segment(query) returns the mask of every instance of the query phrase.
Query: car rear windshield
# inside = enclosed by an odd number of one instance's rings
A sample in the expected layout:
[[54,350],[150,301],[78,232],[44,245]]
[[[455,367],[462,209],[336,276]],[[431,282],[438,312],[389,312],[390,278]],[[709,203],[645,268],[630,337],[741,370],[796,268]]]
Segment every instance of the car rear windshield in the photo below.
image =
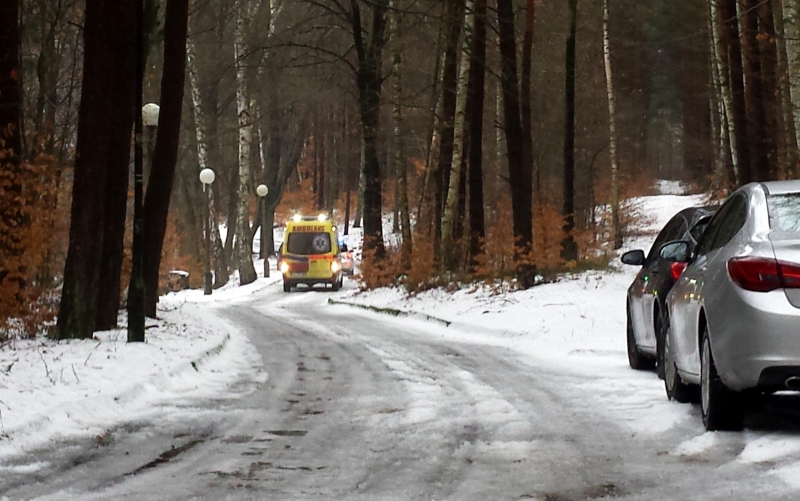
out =
[[288,235],[287,253],[303,255],[322,254],[331,252],[331,239],[329,233],[293,232]]
[[767,197],[769,212],[770,226],[774,231],[791,232],[796,232],[800,233],[800,193],[793,194],[771,195]]

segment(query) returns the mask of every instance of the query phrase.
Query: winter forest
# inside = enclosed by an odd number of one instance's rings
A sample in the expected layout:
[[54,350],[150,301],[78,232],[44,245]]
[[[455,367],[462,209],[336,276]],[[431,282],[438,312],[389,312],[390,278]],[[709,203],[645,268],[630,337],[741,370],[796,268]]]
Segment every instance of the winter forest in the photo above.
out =
[[[654,179],[680,179],[697,190],[722,194],[751,181],[800,177],[800,1],[784,0],[2,0],[0,14],[0,341],[45,333],[57,339],[83,338],[118,325],[120,310],[127,308],[130,341],[143,332],[144,316],[155,316],[158,296],[165,291],[170,270],[186,270],[191,287],[202,287],[205,266],[212,269],[216,288],[234,277],[243,284],[256,280],[252,239],[260,227],[280,226],[295,213],[328,213],[346,233],[354,226],[364,228],[361,287],[404,285],[410,291],[462,281],[514,279],[519,287],[534,286],[534,277],[569,269],[605,266],[638,214],[628,199],[647,193]],[[269,230],[261,243],[260,256],[274,255],[276,245]],[[214,170],[215,180],[205,186],[197,176],[204,169]],[[255,192],[261,183],[269,189],[264,197]]]

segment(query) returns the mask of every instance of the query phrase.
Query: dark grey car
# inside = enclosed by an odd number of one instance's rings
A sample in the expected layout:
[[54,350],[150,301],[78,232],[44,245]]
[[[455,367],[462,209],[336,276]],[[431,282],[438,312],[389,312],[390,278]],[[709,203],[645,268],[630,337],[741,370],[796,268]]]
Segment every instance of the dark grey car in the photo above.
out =
[[663,349],[665,332],[662,314],[666,297],[683,268],[659,256],[659,250],[665,243],[678,240],[691,242],[695,246],[706,226],[716,211],[718,207],[693,207],[682,210],[671,218],[659,234],[647,255],[641,250],[633,250],[626,253],[621,258],[623,263],[642,267],[628,290],[627,297],[627,347],[629,364],[631,368],[639,370],[652,369],[655,364],[659,377],[664,378]]

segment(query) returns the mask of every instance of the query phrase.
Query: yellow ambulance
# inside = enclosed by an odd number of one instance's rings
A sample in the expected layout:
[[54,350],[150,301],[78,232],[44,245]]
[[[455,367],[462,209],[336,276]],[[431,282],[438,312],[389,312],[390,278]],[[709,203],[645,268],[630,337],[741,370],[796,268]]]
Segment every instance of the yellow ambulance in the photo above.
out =
[[279,268],[283,276],[283,286],[284,292],[290,292],[292,287],[301,284],[311,287],[316,284],[330,284],[333,291],[338,291],[342,287],[343,277],[339,244],[336,225],[324,215],[316,217],[305,217],[296,215],[287,223],[284,234],[284,241],[280,248],[279,255]]

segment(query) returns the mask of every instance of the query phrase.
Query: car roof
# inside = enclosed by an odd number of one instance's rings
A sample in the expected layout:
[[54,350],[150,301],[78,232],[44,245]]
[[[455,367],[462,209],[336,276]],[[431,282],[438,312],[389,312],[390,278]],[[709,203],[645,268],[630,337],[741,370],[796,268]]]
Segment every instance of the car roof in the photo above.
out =
[[800,193],[800,180],[787,180],[783,181],[770,181],[761,183],[768,195],[779,195],[796,193]]

